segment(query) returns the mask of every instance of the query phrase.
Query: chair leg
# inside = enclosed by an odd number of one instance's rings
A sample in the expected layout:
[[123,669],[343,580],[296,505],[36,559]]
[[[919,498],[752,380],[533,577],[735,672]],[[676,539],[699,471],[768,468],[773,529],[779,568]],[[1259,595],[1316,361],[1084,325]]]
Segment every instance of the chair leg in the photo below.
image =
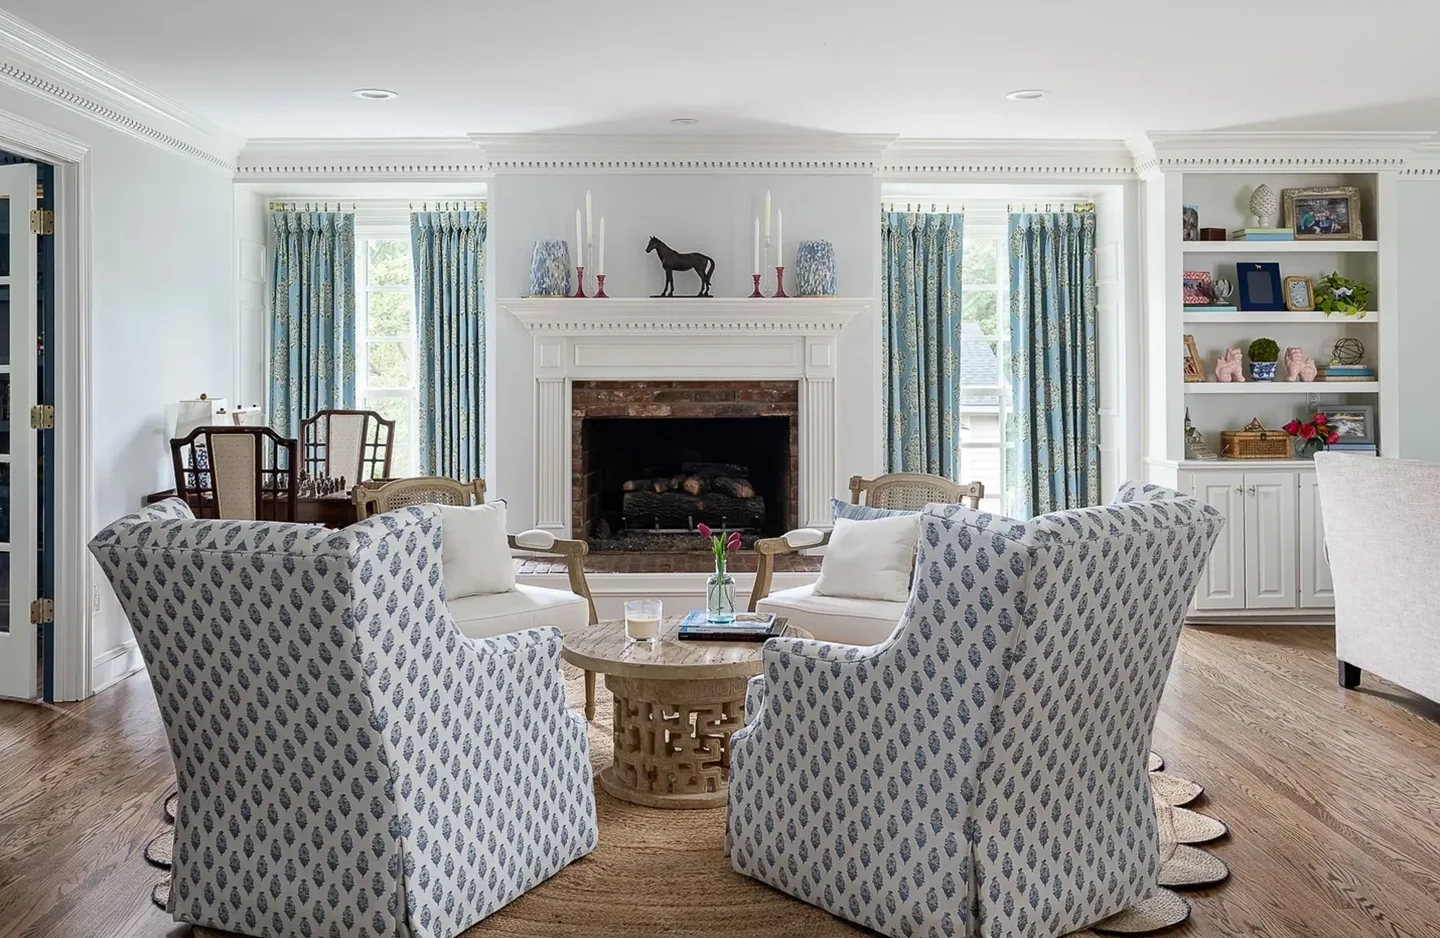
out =
[[593,721],[596,713],[596,672],[588,670],[584,672],[585,692],[586,698],[584,711],[587,722]]
[[1358,687],[1360,682],[1361,672],[1360,668],[1342,660],[1337,660],[1338,683],[1342,688],[1351,689]]

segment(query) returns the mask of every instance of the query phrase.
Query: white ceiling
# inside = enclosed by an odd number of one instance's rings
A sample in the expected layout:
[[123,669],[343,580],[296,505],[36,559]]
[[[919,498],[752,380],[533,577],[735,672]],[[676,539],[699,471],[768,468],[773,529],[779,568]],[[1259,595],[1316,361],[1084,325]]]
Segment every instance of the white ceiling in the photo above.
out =
[[[200,0],[0,0],[9,11],[209,120],[244,137],[396,137],[563,130],[663,132],[672,116],[702,118],[689,132],[812,130],[931,137],[1128,137],[1150,129],[1440,130],[1440,68],[1434,67],[1433,42],[1440,15],[1422,0],[1214,0],[1205,4],[1155,0],[734,0],[709,4],[651,0],[383,0],[261,0],[232,4]],[[358,87],[387,87],[402,93],[394,102],[364,102],[349,95]],[[1008,102],[1006,91],[1039,87],[1056,93],[1040,102]]]

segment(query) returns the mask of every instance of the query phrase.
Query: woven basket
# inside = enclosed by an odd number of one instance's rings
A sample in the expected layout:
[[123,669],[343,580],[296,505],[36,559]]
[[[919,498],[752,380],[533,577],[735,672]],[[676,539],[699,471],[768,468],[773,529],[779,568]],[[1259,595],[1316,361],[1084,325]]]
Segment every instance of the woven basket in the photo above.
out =
[[1242,430],[1235,431],[1229,430],[1221,432],[1222,457],[1232,459],[1289,459],[1292,455],[1290,436],[1283,431],[1266,430],[1256,417]]

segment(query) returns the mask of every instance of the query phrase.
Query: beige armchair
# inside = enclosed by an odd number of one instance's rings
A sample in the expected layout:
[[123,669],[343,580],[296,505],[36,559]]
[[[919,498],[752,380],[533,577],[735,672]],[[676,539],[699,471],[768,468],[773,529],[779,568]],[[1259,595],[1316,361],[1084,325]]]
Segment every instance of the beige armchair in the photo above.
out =
[[[557,538],[547,531],[531,530],[507,537],[511,551],[564,557],[570,584],[570,591],[518,584],[513,591],[464,597],[446,603],[459,630],[469,638],[478,639],[539,626],[558,626],[564,633],[599,621],[582,564],[589,547],[584,541]],[[419,477],[359,484],[352,491],[358,519],[413,505],[432,504],[463,506],[485,502],[486,484],[482,478],[466,483],[443,477]],[[585,672],[586,720],[595,718],[595,673]]]
[[[776,557],[825,546],[829,541],[830,533],[804,527],[779,537],[758,540],[753,547],[758,556],[756,577],[749,604],[750,611],[771,612],[812,633],[819,640],[869,645],[884,639],[898,622],[906,604],[815,595],[813,584],[770,593]],[[977,511],[984,494],[983,482],[956,483],[939,476],[919,473],[892,473],[868,480],[854,475],[850,481],[851,504],[886,510],[919,511],[928,503],[958,504],[964,499]]]

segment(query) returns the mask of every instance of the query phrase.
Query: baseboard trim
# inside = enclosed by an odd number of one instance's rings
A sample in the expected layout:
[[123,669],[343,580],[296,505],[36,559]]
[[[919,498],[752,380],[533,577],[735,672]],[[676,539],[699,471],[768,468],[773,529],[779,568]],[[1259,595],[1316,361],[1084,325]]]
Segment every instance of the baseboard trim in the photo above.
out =
[[144,661],[136,641],[132,640],[110,648],[95,657],[92,662],[92,692],[98,692],[144,668]]

